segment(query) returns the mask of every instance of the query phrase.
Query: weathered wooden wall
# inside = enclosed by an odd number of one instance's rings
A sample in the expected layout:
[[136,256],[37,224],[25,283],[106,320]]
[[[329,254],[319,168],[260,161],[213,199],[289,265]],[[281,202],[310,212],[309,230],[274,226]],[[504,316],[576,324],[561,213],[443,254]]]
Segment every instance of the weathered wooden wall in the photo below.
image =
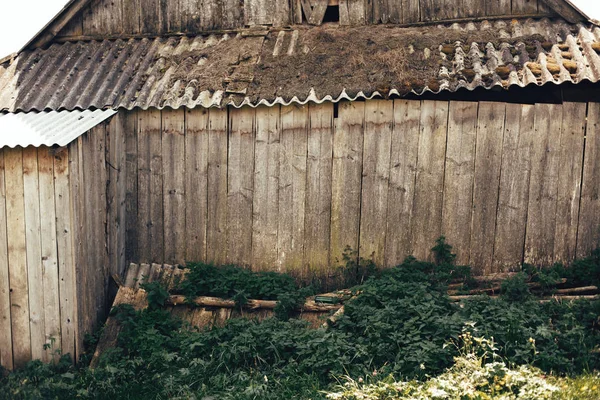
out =
[[125,261],[125,189],[125,130],[124,121],[119,114],[109,120],[99,125],[83,135],[69,145],[70,171],[70,188],[72,199],[74,220],[75,256],[78,272],[76,278],[78,310],[78,344],[81,348],[83,338],[86,333],[92,333],[106,317],[111,306],[114,286],[112,275],[120,276],[124,273]]
[[259,270],[287,271],[300,278],[334,277],[346,245],[384,266],[396,265],[409,255],[429,259],[431,245],[443,234],[458,252],[458,262],[473,265],[478,273],[486,274],[513,269],[523,261],[543,265],[587,255],[600,241],[600,103],[575,103],[527,105],[481,102],[374,100],[363,102],[266,108],[123,111],[70,144],[67,149],[30,148],[3,149],[0,153],[0,361],[7,368],[18,367],[34,357],[49,361],[55,351],[80,355],[83,335],[92,331],[106,315],[111,301],[111,275],[123,276],[127,262],[171,264],[193,261],[245,264]]
[[69,184],[69,162],[67,149],[29,148],[0,149],[0,365],[6,368],[21,367],[32,358],[50,361],[59,352],[75,356],[78,350],[77,304],[75,280],[74,240],[72,225],[72,213]]
[[459,263],[472,264],[480,274],[509,270],[525,261],[544,265],[588,254],[598,241],[600,183],[595,155],[600,142],[597,138],[600,104],[575,103],[530,105],[433,101],[374,101],[340,103],[336,119],[333,104],[279,107],[257,109],[133,111],[125,114],[126,134],[126,261],[149,263],[177,263],[200,260],[251,265],[256,269],[286,271],[303,278],[333,274],[346,245],[359,250],[362,257],[373,257],[379,265],[398,265],[408,254],[427,259],[435,240],[443,234],[456,249]]
[[[60,32],[59,37],[68,38],[144,35],[159,35],[171,33],[184,33],[193,34],[205,31],[236,29],[256,25],[271,25],[279,27],[305,23],[316,25],[323,23],[329,0],[149,0],[95,0],[87,7]],[[542,0],[359,0],[339,0],[337,7],[340,25],[358,25],[383,23],[402,24],[471,18],[546,15],[553,14]]]

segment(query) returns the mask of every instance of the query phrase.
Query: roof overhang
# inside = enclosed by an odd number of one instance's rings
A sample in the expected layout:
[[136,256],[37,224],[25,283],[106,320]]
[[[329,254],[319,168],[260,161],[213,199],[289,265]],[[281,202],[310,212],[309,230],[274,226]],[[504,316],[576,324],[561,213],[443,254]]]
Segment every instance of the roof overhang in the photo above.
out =
[[8,147],[13,148],[17,146],[25,147],[30,146],[38,147],[43,146],[49,147],[54,145],[65,146],[118,112],[114,110],[90,110],[76,111],[61,111],[0,114],[0,148]]
[[593,83],[600,82],[600,41],[596,36],[596,27],[568,24],[562,18],[485,21],[474,23],[403,28],[379,25],[348,28],[335,26],[263,32],[263,36],[225,35],[96,41],[56,44],[45,50],[25,51],[10,64],[0,65],[0,112],[18,112],[76,110],[154,108],[234,107],[349,100],[360,98],[420,96],[424,94],[478,89],[499,90],[532,85]]

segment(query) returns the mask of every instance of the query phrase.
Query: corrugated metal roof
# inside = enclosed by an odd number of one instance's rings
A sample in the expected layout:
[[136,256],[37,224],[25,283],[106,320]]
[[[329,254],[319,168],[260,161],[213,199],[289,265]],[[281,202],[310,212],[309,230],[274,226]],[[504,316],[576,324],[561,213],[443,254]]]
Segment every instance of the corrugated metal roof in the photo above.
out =
[[86,110],[84,111],[39,112],[6,114],[0,114],[0,149],[7,146],[13,148],[17,146],[25,147],[30,146],[38,147],[43,145],[48,146],[58,145],[64,146],[115,114],[116,110]]
[[382,96],[433,93],[466,89],[553,84],[600,80],[600,28],[569,24],[562,20],[529,19],[403,28],[386,26],[297,28],[293,30],[251,31],[232,35],[96,41],[54,44],[48,49],[22,53],[13,63],[0,66],[0,111],[11,111],[138,108],[249,106],[331,101]]

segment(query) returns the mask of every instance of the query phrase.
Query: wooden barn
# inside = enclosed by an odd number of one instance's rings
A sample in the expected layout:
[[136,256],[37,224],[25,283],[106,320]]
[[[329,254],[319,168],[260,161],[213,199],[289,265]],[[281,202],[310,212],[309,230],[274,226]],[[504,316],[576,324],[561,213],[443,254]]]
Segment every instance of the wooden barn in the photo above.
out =
[[382,266],[394,266],[410,255],[427,259],[435,240],[443,234],[455,248],[460,263],[471,265],[480,275],[508,271],[525,262],[547,265],[587,255],[598,244],[600,221],[600,102],[600,28],[567,0],[72,0],[24,49],[0,62],[0,365],[12,369],[32,359],[50,360],[58,352],[81,355],[84,336],[105,319],[113,294],[112,277],[123,276],[126,264],[133,263],[183,263],[191,260],[246,265],[258,270],[286,271],[301,279],[333,277],[347,245]]

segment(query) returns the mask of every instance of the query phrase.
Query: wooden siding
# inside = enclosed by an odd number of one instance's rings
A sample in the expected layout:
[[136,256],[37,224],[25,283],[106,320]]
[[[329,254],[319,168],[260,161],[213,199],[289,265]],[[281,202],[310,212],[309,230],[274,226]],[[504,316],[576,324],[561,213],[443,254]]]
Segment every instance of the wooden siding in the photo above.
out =
[[[76,286],[78,314],[73,320],[78,325],[74,328],[80,333],[75,337],[77,347],[81,349],[84,334],[93,332],[106,317],[110,309],[114,287],[112,276],[124,275],[125,259],[136,255],[127,252],[126,243],[131,243],[131,239],[125,239],[130,234],[136,238],[138,226],[127,226],[134,220],[127,215],[132,205],[126,203],[129,194],[135,190],[126,179],[126,169],[130,164],[131,151],[125,133],[134,126],[141,126],[135,124],[136,112],[125,115],[118,114],[108,121],[97,126],[69,145],[69,157],[68,164],[70,176],[68,194],[70,194],[73,208],[75,251],[72,255],[77,266],[77,275],[70,278]],[[162,191],[154,196],[160,203],[162,217]],[[185,229],[177,229],[183,234]],[[162,251],[159,256],[164,257]],[[136,249],[138,255],[140,250]]]
[[148,264],[136,274],[137,280],[153,271],[148,265],[191,261],[243,264],[258,270],[286,271],[301,279],[335,279],[347,245],[384,266],[394,266],[410,255],[431,259],[430,249],[441,234],[457,249],[459,263],[472,265],[479,275],[513,270],[523,262],[546,265],[588,255],[599,244],[600,184],[598,169],[600,103],[520,104],[401,100],[375,100],[335,104],[227,109],[122,111],[64,148],[7,148],[0,151],[0,280],[0,364],[8,368],[19,367],[34,357],[51,362],[57,350],[79,356],[84,334],[93,331],[106,316],[112,297],[112,276],[123,276],[128,262]]
[[69,186],[69,165],[67,149],[29,148],[0,149],[0,365],[9,369],[23,367],[30,359],[40,359],[47,362],[59,356],[58,352],[76,357],[81,349],[77,347],[77,300],[75,290],[75,273],[72,209]]
[[[394,266],[410,255],[429,259],[436,238],[444,234],[456,249],[460,263],[473,265],[479,274],[512,270],[524,261],[548,265],[555,261],[569,262],[576,256],[585,256],[598,244],[595,226],[600,205],[594,198],[598,188],[593,157],[584,156],[584,148],[594,156],[599,104],[575,103],[534,106],[484,102],[480,103],[400,100],[373,101],[331,104],[232,110],[207,110],[127,112],[122,119],[139,119],[126,133],[127,159],[150,159],[148,142],[165,144],[174,134],[181,137],[177,155],[158,149],[154,157],[164,158],[150,169],[157,192],[145,189],[149,171],[146,162],[128,163],[127,182],[138,182],[139,191],[127,190],[125,204],[138,213],[126,217],[126,232],[135,232],[140,225],[144,230],[127,239],[127,262],[156,263],[181,263],[188,261],[244,264],[260,270],[288,271],[300,278],[334,276],[346,246],[359,250],[361,255],[386,266]],[[185,189],[177,198],[177,211],[165,200],[181,189],[165,189],[187,182]],[[150,132],[145,127],[150,119],[164,122]],[[162,209],[148,211],[155,198]],[[143,249],[165,249],[156,254]],[[171,157],[175,165],[165,162],[164,157]],[[166,114],[172,121],[164,125]],[[586,129],[589,143],[584,146]],[[590,124],[585,127],[586,111]],[[177,246],[170,244],[176,236]]]
[[[64,38],[91,38],[106,37],[151,36],[180,33],[193,34],[211,31],[234,29],[262,25],[280,27],[304,23],[318,26],[323,22],[329,0],[302,1],[298,0],[160,0],[99,0],[93,2],[65,26],[58,36]],[[339,0],[339,25],[390,24],[410,24],[448,20],[528,16],[550,15],[551,11],[544,4],[542,0],[464,0],[458,4],[453,0],[379,0],[360,2],[349,0]]]

